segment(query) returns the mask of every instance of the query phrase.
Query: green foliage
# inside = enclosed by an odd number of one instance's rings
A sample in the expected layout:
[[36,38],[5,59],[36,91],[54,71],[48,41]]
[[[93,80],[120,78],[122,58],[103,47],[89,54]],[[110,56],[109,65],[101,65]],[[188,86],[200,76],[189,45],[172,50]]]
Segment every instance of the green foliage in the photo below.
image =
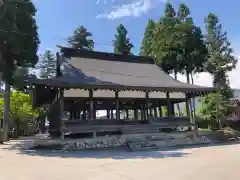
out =
[[149,49],[153,52],[150,52],[147,54],[153,56],[156,60],[158,65],[167,73],[172,73],[174,68],[174,70],[178,71],[177,68],[178,63],[175,63],[177,59],[176,39],[175,36],[176,32],[177,18],[175,17],[176,13],[174,9],[170,3],[166,3],[165,9],[164,12],[164,16],[161,17],[158,23],[156,23],[155,28],[153,32],[153,37],[148,40],[148,41],[152,41],[152,43],[150,43],[152,47]]
[[92,38],[92,33],[91,33],[83,26],[81,26],[79,27],[74,30],[73,35],[68,38],[68,42],[72,45],[73,48],[78,49],[89,50],[93,50],[94,48],[94,41],[90,38]]
[[202,107],[201,114],[207,119],[211,121],[218,121],[220,129],[222,126],[222,121],[226,120],[226,118],[230,115],[232,108],[230,100],[233,96],[233,93],[230,87],[228,78],[227,73],[236,67],[237,59],[233,56],[229,41],[227,39],[227,33],[222,31],[222,27],[216,15],[211,12],[205,19],[205,23],[207,32],[206,37],[206,43],[208,50],[209,55],[208,56],[208,60],[206,64],[206,71],[213,75],[213,86],[217,87],[217,92],[205,98],[202,103]]
[[128,32],[124,26],[125,25],[121,24],[117,27],[117,33],[115,34],[114,47],[114,51],[115,53],[126,54],[131,54],[131,50],[134,46],[133,45],[130,41],[130,40],[127,36]]
[[153,20],[149,20],[144,34],[144,38],[143,38],[141,47],[140,51],[140,55],[145,56],[151,56],[152,51],[151,47],[154,45],[152,45],[153,39],[153,32],[155,28],[155,22]]
[[31,0],[3,0],[3,3],[1,7],[3,14],[0,20],[1,27],[0,38],[0,47],[2,54],[3,59],[1,63],[1,67],[4,74],[3,75],[4,80],[5,80],[12,84],[14,78],[14,72],[17,66],[32,67],[37,63],[38,59],[37,52],[40,41],[39,41],[36,22],[35,21],[35,17],[36,9],[34,5]]
[[[17,128],[21,128],[26,129],[28,124],[29,123],[33,122],[33,119],[38,116],[39,113],[41,113],[41,110],[36,110],[32,109],[32,104],[31,100],[30,95],[22,93],[23,92],[17,91],[15,91],[11,93],[11,94],[10,100],[11,108],[10,116]],[[3,119],[4,105],[4,99],[2,98],[0,98],[0,119]]]
[[180,70],[183,70],[184,73],[186,73],[188,83],[190,82],[189,79],[189,75],[194,72],[200,72],[202,71],[207,59],[208,52],[205,45],[204,40],[200,27],[196,26],[193,21],[192,17],[191,17],[189,8],[185,5],[184,4],[180,4],[177,18],[179,23],[176,27],[176,40],[178,55],[179,62],[180,66]]
[[202,99],[200,107],[197,110],[197,114],[201,116],[205,121],[208,121],[209,126],[217,128],[216,126],[218,123],[219,127],[220,125],[231,113],[232,107],[230,104],[229,99],[228,99],[221,94],[219,93],[212,93]]
[[39,57],[41,57],[37,67],[40,68],[40,77],[45,79],[53,77],[57,76],[56,75],[56,58],[53,53],[52,51],[48,50],[44,53],[44,54]]
[[215,14],[211,13],[205,18],[205,24],[207,32],[206,37],[206,44],[208,49],[209,55],[208,60],[206,66],[206,71],[213,75],[214,80],[213,81],[213,85],[216,86],[221,86],[222,83],[224,87],[228,82],[227,75],[227,73],[236,67],[237,60],[233,55],[233,51],[231,47],[230,48],[230,43],[227,39],[227,33],[222,31],[222,26],[219,22],[218,18]]
[[189,83],[189,75],[193,72],[199,72],[203,70],[203,67],[206,61],[207,51],[202,34],[201,29],[194,24],[192,19],[190,15],[190,9],[183,4],[180,5],[177,14],[175,11],[171,4],[172,3],[166,3],[164,14],[156,25],[151,38],[145,37],[144,38],[151,42],[151,48],[145,50],[152,50],[147,54],[153,56],[156,60],[158,65],[167,73],[186,73]]

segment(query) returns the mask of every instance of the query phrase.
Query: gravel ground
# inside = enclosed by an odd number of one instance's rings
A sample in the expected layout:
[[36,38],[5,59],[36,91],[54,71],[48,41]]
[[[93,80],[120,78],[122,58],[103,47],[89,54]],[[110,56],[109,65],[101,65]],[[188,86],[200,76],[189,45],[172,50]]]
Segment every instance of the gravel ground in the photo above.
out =
[[11,145],[0,145],[0,180],[39,180],[43,179],[60,180],[143,180],[161,180],[159,179],[174,180],[240,180],[239,168],[240,166],[240,145],[231,145],[185,149],[169,151],[139,152],[126,152],[118,150],[112,151],[102,151],[80,152],[64,153],[40,151],[23,151],[17,150],[17,147],[11,148],[17,142],[11,142]]

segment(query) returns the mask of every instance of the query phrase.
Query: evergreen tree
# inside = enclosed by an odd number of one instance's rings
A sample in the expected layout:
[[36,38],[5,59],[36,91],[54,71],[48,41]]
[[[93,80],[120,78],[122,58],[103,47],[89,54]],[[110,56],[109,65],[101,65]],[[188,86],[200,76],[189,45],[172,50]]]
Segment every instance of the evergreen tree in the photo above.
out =
[[73,35],[68,38],[69,45],[70,44],[71,44],[73,48],[81,50],[83,49],[84,50],[88,50],[92,51],[94,48],[94,41],[90,38],[92,38],[92,33],[91,33],[83,26],[79,26],[81,27],[76,28],[73,33]]
[[[208,60],[206,64],[206,71],[210,73],[213,77],[213,86],[215,86],[218,91],[214,94],[210,94],[210,98],[206,96],[203,102],[203,106],[207,106],[207,102],[212,104],[211,108],[209,108],[204,112],[209,118],[217,120],[221,129],[222,125],[222,121],[226,119],[230,113],[232,108],[229,100],[233,97],[233,93],[230,87],[228,78],[227,73],[236,67],[237,59],[233,56],[233,52],[231,46],[230,48],[230,43],[227,39],[227,33],[222,30],[222,26],[219,22],[218,18],[215,14],[211,13],[205,18],[205,23],[207,32],[206,37],[206,43],[208,50],[209,54],[208,56]],[[215,114],[211,112],[216,112]]]
[[178,12],[178,24],[176,28],[176,40],[178,55],[179,63],[181,67],[182,73],[183,71],[186,75],[187,79],[187,83],[190,83],[190,75],[195,72],[200,72],[204,70],[204,65],[206,62],[207,58],[207,54],[208,52],[204,42],[204,37],[199,26],[198,28],[194,23],[192,17],[191,17],[189,8],[184,4],[180,4]]
[[39,69],[40,67],[40,77],[42,78],[46,78],[44,79],[54,77],[56,76],[56,58],[53,53],[49,50],[47,50],[43,55],[42,54],[39,62],[38,67]]
[[152,52],[152,49],[151,49],[153,41],[153,32],[155,28],[155,22],[153,20],[149,20],[146,28],[142,42],[142,43],[140,51],[140,55],[145,56],[151,56]]
[[160,18],[159,22],[155,25],[155,28],[153,32],[153,36],[151,44],[151,49],[150,47],[151,53],[148,54],[151,54],[156,60],[158,65],[167,73],[171,73],[175,72],[176,75],[179,70],[178,65],[178,63],[176,63],[178,55],[176,40],[175,33],[176,35],[176,27],[177,21],[176,16],[175,18],[176,13],[174,9],[171,4],[172,3],[166,3],[164,12],[164,16]]
[[[151,35],[152,36],[151,38],[147,38],[150,42],[148,43],[146,47],[148,51],[148,55],[149,55],[153,56],[156,60],[157,64],[168,74],[173,73],[176,80],[177,78],[177,73],[181,72],[181,68],[179,63],[178,60],[178,45],[176,42],[177,37],[175,37],[176,33],[176,27],[178,24],[176,13],[171,3],[166,3],[164,12],[164,16],[160,18],[159,22],[155,25],[154,29]],[[179,104],[177,104],[178,113],[179,115],[181,114]]]
[[40,43],[38,36],[37,27],[35,19],[36,9],[34,5],[31,0],[11,0],[13,1],[6,0],[2,0],[1,7],[4,13],[0,19],[1,28],[0,37],[0,46],[1,58],[1,70],[3,74],[3,79],[5,83],[4,106],[4,127],[3,125],[4,132],[3,141],[7,140],[8,123],[9,119],[10,107],[10,88],[14,81],[14,73],[18,66],[27,67],[34,67],[38,60],[37,52],[39,43]]
[[115,34],[114,47],[114,53],[127,54],[131,54],[131,50],[134,46],[133,45],[130,41],[130,40],[127,36],[128,32],[124,26],[125,25],[121,24],[117,27],[117,33]]

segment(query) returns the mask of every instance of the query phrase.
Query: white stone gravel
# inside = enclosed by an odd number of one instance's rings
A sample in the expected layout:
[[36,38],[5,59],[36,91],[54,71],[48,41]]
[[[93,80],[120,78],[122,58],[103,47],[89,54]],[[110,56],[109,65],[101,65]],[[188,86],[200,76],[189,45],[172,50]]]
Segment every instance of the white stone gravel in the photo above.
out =
[[130,180],[159,180],[161,179],[168,180],[240,180],[239,170],[240,164],[240,145],[231,145],[188,149],[168,151],[144,152],[103,151],[79,152],[66,153],[50,152],[37,152],[33,151],[21,152],[17,149],[9,150],[12,144],[16,144],[18,142],[11,142],[11,145],[0,145],[0,180],[40,180],[44,179],[49,180]]

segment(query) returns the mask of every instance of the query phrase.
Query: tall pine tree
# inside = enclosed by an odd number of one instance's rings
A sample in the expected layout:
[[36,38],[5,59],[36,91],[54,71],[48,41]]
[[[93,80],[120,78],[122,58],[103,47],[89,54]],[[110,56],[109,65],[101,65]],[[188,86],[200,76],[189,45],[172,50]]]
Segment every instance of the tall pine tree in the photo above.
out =
[[53,77],[57,76],[56,75],[56,58],[52,52],[53,51],[47,50],[44,54],[39,57],[41,57],[37,67],[40,69],[40,77],[45,79]]
[[210,119],[215,119],[219,123],[219,127],[222,128],[222,121],[227,118],[227,117],[231,111],[231,107],[229,99],[233,97],[233,93],[230,87],[227,73],[236,67],[237,59],[233,55],[233,51],[230,45],[230,43],[227,39],[227,33],[222,30],[222,26],[219,22],[218,18],[214,13],[210,13],[205,19],[205,24],[207,32],[206,37],[206,43],[209,53],[208,60],[206,64],[206,71],[210,73],[213,77],[213,86],[215,86],[218,92],[207,97],[203,101],[203,106],[208,104],[208,102],[212,104],[211,108],[204,112]]
[[36,22],[35,20],[36,8],[31,0],[2,0],[1,9],[4,14],[0,19],[1,28],[0,35],[0,49],[2,57],[1,64],[2,65],[1,69],[3,73],[3,79],[5,82],[4,107],[4,123],[3,127],[4,131],[3,141],[7,141],[8,123],[10,116],[10,89],[11,85],[14,85],[14,77],[15,71],[19,66],[26,67],[33,67],[38,61],[37,51],[38,51],[39,40]]
[[[175,78],[176,79],[177,79],[177,75],[181,70],[180,64],[178,62],[178,47],[176,43],[176,36],[175,38],[176,31],[176,27],[178,22],[176,17],[176,13],[171,3],[166,3],[164,12],[164,16],[160,18],[159,22],[156,23],[153,31],[151,34],[151,38],[147,38],[150,42],[146,45],[149,45],[145,47],[148,53],[147,55],[149,55],[155,58],[157,63],[165,72],[169,74],[173,73]],[[181,114],[179,104],[177,104],[178,113],[179,115]]]
[[153,34],[155,27],[155,22],[153,20],[149,20],[146,28],[142,42],[142,43],[140,51],[140,55],[145,56],[150,56],[152,55],[152,51],[151,47],[154,45],[152,45],[153,41]]
[[128,31],[126,29],[123,24],[120,24],[117,28],[117,33],[115,35],[115,40],[113,41],[114,43],[114,53],[127,54],[131,54],[131,49],[134,47],[127,35],[128,35]]
[[178,53],[176,47],[177,47],[175,35],[176,29],[175,29],[177,21],[176,16],[175,18],[176,13],[174,9],[171,4],[172,3],[166,3],[164,12],[164,16],[161,17],[158,23],[156,23],[155,28],[153,32],[151,46],[150,51],[151,49],[151,53],[150,55],[154,57],[156,60],[158,65],[167,73],[171,73],[175,72],[175,75],[179,70],[176,61],[177,61],[177,57]]
[[94,49],[94,41],[90,38],[92,38],[92,33],[87,30],[84,26],[79,26],[81,27],[76,28],[73,33],[73,35],[68,38],[69,45],[70,44],[71,44],[73,48],[81,50],[90,50],[90,51]]
[[186,74],[188,84],[189,82],[190,84],[190,77],[192,73],[199,72],[203,71],[204,64],[206,63],[207,57],[207,49],[204,42],[204,37],[201,31],[200,27],[199,27],[195,25],[191,16],[189,8],[184,4],[180,4],[178,11],[178,24],[176,27],[176,40],[178,55],[179,63],[181,67],[182,72]]

